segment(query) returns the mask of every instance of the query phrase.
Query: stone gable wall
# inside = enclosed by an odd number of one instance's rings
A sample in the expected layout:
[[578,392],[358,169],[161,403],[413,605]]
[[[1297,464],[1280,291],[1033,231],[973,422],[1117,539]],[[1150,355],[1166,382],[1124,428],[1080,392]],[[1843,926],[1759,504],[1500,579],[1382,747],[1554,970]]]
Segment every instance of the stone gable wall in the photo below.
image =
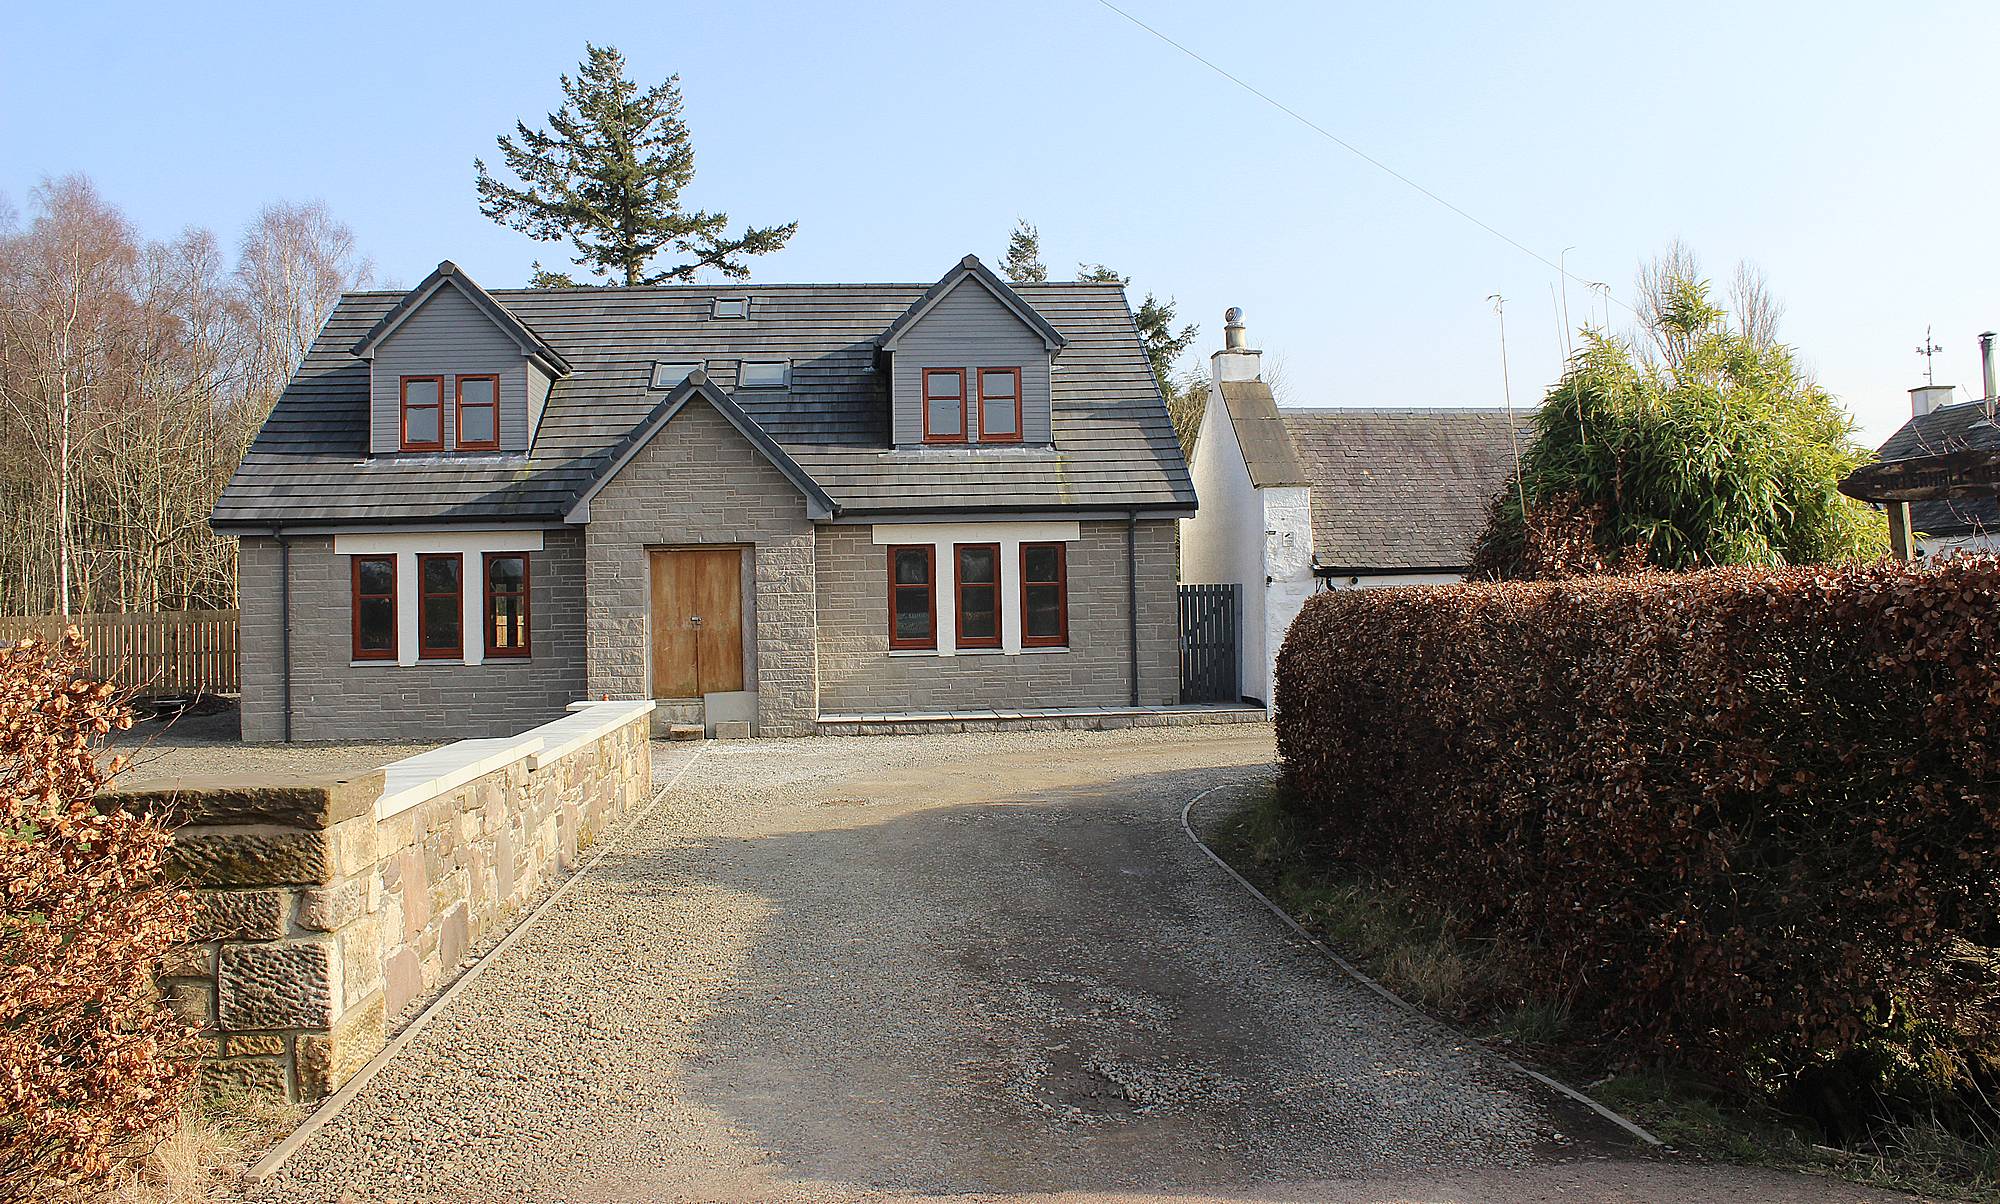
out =
[[752,599],[743,620],[754,645],[753,671],[745,682],[758,693],[758,735],[812,735],[816,714],[814,533],[801,492],[714,408],[698,397],[691,401],[591,500],[584,559],[589,594],[587,612],[588,697],[638,700],[650,696],[650,552],[653,548],[728,545],[748,547]]

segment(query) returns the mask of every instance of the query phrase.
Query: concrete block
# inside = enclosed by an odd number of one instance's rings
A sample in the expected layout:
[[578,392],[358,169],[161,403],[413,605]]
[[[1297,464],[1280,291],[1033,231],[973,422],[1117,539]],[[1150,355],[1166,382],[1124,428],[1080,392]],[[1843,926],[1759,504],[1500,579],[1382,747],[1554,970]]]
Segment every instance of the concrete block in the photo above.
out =
[[714,725],[714,738],[725,740],[751,739],[753,725],[747,720],[722,720]]

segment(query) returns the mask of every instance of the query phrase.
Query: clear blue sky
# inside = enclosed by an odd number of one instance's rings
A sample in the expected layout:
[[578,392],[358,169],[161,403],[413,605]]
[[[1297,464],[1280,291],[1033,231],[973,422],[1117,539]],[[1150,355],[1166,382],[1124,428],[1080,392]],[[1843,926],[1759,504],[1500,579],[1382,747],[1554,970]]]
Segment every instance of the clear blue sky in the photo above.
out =
[[[1254,343],[1279,360],[1293,404],[1498,404],[1502,392],[1490,293],[1506,294],[1516,399],[1536,399],[1561,362],[1548,270],[1211,73],[1090,0],[1008,2],[532,4],[403,3],[324,6],[31,4],[13,13],[0,55],[0,189],[19,209],[42,176],[83,171],[151,237],[197,223],[231,236],[270,198],[324,198],[390,279],[407,285],[449,256],[490,287],[522,283],[532,259],[563,256],[478,216],[470,166],[518,116],[539,124],[587,39],[619,45],[643,80],[680,72],[698,155],[691,200],[746,222],[800,221],[792,246],[755,264],[759,281],[932,280],[968,250],[994,262],[1016,216],[1038,223],[1052,270],[1101,259],[1178,302],[1213,351],[1225,305],[1245,307]],[[1691,0],[1672,9],[1597,1],[1413,5],[1120,0],[1145,20],[1534,249],[1627,296],[1638,262],[1680,236],[1723,278],[1740,257],[1762,266],[1789,308],[1784,333],[1877,442],[1905,415],[1925,324],[1935,322],[1942,381],[1978,389],[1975,334],[2000,323],[2000,187],[1992,74],[2000,16],[1998,4]],[[1572,286],[1573,318],[1590,303]]]

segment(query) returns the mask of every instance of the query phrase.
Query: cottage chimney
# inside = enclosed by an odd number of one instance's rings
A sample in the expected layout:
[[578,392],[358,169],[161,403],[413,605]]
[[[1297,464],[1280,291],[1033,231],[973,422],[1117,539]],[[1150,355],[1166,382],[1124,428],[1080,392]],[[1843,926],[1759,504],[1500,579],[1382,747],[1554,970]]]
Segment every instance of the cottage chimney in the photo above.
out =
[[1990,417],[1996,407],[1996,401],[2000,401],[2000,389],[1996,389],[1996,367],[1994,357],[1994,343],[1997,332],[1989,331],[1978,335],[1980,349],[1983,389],[1983,397]]
[[1911,397],[1913,416],[1922,417],[1950,403],[1956,390],[1956,386],[1930,384],[1908,390]]
[[1261,351],[1247,347],[1247,335],[1240,307],[1230,307],[1225,312],[1224,347],[1212,356],[1213,379],[1217,381],[1232,380],[1242,381],[1260,379],[1261,367]]

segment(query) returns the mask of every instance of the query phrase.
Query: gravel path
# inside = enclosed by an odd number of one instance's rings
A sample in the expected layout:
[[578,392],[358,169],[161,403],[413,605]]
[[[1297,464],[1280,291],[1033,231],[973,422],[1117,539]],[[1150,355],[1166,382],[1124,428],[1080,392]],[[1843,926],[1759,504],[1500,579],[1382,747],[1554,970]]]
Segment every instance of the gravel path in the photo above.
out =
[[[1437,1028],[1390,1009],[1303,947],[1186,841],[1176,816],[1195,791],[1260,772],[1273,755],[1267,727],[711,743],[668,799],[253,1198],[276,1201],[466,1201],[843,1200],[896,1198],[1398,1200],[1857,1200],[1874,1198],[1815,1180],[1618,1160],[1630,1151]],[[695,755],[685,746],[658,746],[662,780]]]
[[107,741],[109,751],[129,757],[131,764],[115,779],[114,786],[121,789],[155,789],[183,781],[226,779],[239,782],[331,778],[370,770],[435,747],[437,743],[384,742],[245,744],[240,740],[237,711],[232,708],[211,713],[185,715],[170,721],[146,720]]

